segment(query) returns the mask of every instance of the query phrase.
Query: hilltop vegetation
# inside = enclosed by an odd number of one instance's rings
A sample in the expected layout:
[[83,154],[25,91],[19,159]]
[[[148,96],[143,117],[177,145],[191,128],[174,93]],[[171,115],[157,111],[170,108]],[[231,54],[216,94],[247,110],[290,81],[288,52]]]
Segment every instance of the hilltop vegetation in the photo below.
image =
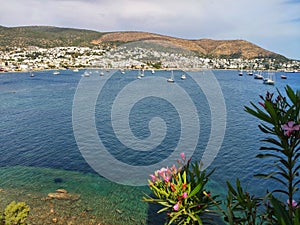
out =
[[79,47],[90,47],[104,45],[118,46],[118,45],[131,43],[131,45],[143,43],[151,43],[164,48],[171,46],[173,49],[177,49],[181,51],[189,51],[203,57],[214,58],[242,58],[246,59],[259,58],[270,58],[284,60],[288,60],[283,56],[264,49],[254,44],[244,40],[214,40],[208,39],[190,40],[178,38],[145,32],[115,32],[103,33],[89,30],[43,26],[6,27],[0,26],[0,48],[3,49],[15,47],[22,47],[35,46],[43,48],[62,47],[78,46]]
[[63,47],[74,46],[92,46],[91,41],[101,37],[102,33],[94,31],[78,29],[64,28],[41,26],[15,27],[9,28],[0,26],[0,47],[20,47],[35,46],[45,48],[49,48],[63,46]]

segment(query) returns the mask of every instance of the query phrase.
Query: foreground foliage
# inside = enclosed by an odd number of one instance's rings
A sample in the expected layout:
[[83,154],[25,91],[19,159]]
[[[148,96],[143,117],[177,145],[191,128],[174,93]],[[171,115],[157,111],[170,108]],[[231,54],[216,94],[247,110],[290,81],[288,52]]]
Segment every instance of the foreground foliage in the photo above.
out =
[[152,180],[149,180],[149,186],[155,197],[146,196],[143,201],[159,204],[163,207],[157,213],[166,212],[167,216],[166,224],[170,224],[174,223],[179,224],[202,224],[203,221],[209,221],[212,217],[214,213],[212,209],[216,196],[212,197],[208,190],[206,190],[205,186],[211,173],[207,174],[205,170],[201,172],[201,164],[188,162],[187,163],[183,152],[181,155],[181,160],[178,160],[179,166],[177,168],[174,164],[172,168],[163,168],[157,171],[152,175],[150,175]]
[[[232,225],[261,225],[265,224],[284,225],[300,225],[300,202],[293,199],[295,195],[299,190],[300,179],[299,176],[300,165],[299,161],[300,153],[300,91],[295,92],[288,86],[285,87],[286,97],[278,91],[276,98],[273,94],[267,92],[266,96],[260,96],[262,101],[257,105],[251,102],[251,107],[246,106],[245,111],[258,118],[261,122],[259,128],[267,137],[260,141],[266,144],[259,149],[263,152],[255,157],[268,160],[268,166],[271,162],[272,169],[271,172],[257,174],[256,177],[273,180],[279,184],[277,189],[266,191],[265,196],[257,197],[246,192],[237,178],[235,186],[228,182],[227,183],[228,192],[225,201],[216,201],[216,196],[212,197],[207,191],[205,185],[207,184],[210,173],[206,176],[206,171],[201,171],[200,165],[196,163],[192,164],[183,162],[178,170],[171,170],[170,177],[161,175],[162,169],[155,172],[149,184],[152,191],[156,198],[145,198],[144,201],[160,204],[164,206],[159,212],[167,211],[167,224],[203,224],[203,222],[213,222],[208,215],[213,212],[213,205],[217,208],[225,223]],[[278,199],[277,193],[280,193],[283,198]],[[165,175],[169,174],[169,169],[166,169],[167,173]],[[184,184],[187,189],[182,189]],[[182,152],[182,159],[184,160],[184,155]]]

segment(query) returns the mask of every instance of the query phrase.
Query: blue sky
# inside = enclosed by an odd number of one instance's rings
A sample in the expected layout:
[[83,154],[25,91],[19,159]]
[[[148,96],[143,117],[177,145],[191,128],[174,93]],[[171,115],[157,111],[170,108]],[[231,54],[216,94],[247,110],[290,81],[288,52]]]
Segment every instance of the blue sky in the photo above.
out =
[[260,46],[266,49],[283,55],[289,58],[300,59],[300,0],[187,0],[183,1],[173,0],[53,0],[13,0],[7,1],[1,0],[0,24],[4,26],[45,25],[91,29],[99,31],[126,31],[130,30],[145,31],[183,38],[192,39],[210,38],[213,39],[244,39]]

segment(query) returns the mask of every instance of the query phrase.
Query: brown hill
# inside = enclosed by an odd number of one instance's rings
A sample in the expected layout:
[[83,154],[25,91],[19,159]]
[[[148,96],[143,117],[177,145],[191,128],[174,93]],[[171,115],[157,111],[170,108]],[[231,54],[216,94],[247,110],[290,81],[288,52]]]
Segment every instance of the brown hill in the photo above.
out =
[[275,53],[264,49],[254,44],[244,40],[215,40],[207,39],[193,40],[189,40],[167,36],[144,32],[113,32],[111,33],[107,33],[102,36],[98,39],[92,41],[93,44],[116,43],[126,43],[140,41],[154,41],[158,44],[163,41],[164,42],[168,42],[174,46],[198,53],[199,54],[205,56],[227,58],[244,58],[248,59],[260,57],[263,58],[284,58],[284,56]]
[[47,48],[54,47],[81,46],[95,46],[95,45],[108,43],[117,45],[121,44],[138,42],[153,43],[157,46],[162,46],[166,47],[171,46],[175,49],[181,49],[191,51],[205,57],[234,58],[254,58],[258,57],[265,58],[274,58],[287,59],[283,56],[264,49],[247,41],[241,40],[213,40],[207,39],[193,40],[189,40],[156,34],[145,32],[115,32],[103,33],[94,31],[79,29],[52,27],[42,26],[6,27],[0,26],[0,49],[5,49],[8,47],[18,47],[35,46]]

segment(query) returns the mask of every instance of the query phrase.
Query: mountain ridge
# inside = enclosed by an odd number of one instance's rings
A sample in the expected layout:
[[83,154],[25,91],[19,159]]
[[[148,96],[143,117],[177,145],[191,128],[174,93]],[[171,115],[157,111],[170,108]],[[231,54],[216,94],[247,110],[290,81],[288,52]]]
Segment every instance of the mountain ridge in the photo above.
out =
[[57,47],[67,47],[71,46],[90,47],[101,45],[119,45],[129,43],[150,41],[160,45],[167,43],[183,49],[191,51],[205,57],[228,58],[243,58],[247,59],[258,58],[273,58],[286,60],[287,58],[281,55],[265,49],[245,40],[216,40],[204,38],[202,39],[185,39],[147,32],[141,31],[127,31],[105,32],[100,32],[86,29],[66,28],[51,26],[32,26],[10,27],[5,27],[0,25],[0,48],[4,49],[8,47],[23,47],[34,46],[46,48]]

